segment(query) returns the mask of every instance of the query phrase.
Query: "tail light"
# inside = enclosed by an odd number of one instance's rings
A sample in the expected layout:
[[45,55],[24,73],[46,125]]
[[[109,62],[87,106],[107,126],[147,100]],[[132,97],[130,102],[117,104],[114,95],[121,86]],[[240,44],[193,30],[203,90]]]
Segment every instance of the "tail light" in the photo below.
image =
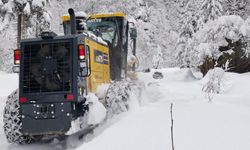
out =
[[17,50],[14,50],[14,64],[16,65],[20,65],[20,63],[21,53],[19,49],[15,49]]
[[67,98],[65,98],[69,101],[75,100],[74,99],[74,95],[72,94],[67,94]]
[[20,97],[19,100],[20,103],[24,103],[28,101],[29,100],[25,97]]
[[80,60],[84,60],[85,58],[85,49],[84,45],[79,45],[79,58]]

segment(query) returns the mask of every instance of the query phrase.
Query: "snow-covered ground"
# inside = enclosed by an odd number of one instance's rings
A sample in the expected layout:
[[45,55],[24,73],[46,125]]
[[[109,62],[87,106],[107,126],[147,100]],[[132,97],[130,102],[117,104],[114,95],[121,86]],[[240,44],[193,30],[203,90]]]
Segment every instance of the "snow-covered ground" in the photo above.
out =
[[[53,149],[101,150],[162,150],[171,149],[170,125],[170,104],[173,103],[174,131],[174,137],[175,149],[186,150],[248,150],[250,147],[250,129],[250,99],[249,101],[250,94],[249,90],[250,84],[250,73],[241,74],[229,73],[225,73],[222,83],[222,93],[214,95],[214,99],[209,103],[205,93],[201,91],[203,86],[209,78],[198,80],[192,78],[187,70],[182,70],[175,68],[170,69],[162,69],[164,78],[160,80],[156,80],[152,78],[152,73],[140,73],[139,78],[145,82],[146,88],[145,97],[141,104],[133,103],[133,109],[127,112],[115,117],[108,122],[103,124],[81,140],[80,141],[73,136],[68,137],[65,141],[61,142],[53,141],[55,142],[22,146],[13,145],[9,145],[5,139],[2,128],[0,126],[0,145],[3,150],[9,149],[13,150],[28,149],[46,150]],[[0,96],[5,97],[6,93],[17,87],[17,75],[11,75],[7,76],[1,72],[0,77]],[[2,127],[2,112],[4,105],[4,97],[0,102],[0,124]]]

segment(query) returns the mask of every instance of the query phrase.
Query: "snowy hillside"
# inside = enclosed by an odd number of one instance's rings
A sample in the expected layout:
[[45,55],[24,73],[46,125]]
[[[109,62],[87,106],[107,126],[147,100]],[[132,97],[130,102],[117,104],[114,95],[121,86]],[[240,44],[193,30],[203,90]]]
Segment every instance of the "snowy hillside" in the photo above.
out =
[[[221,94],[215,94],[212,102],[208,102],[206,95],[202,90],[203,85],[207,82],[208,77],[198,80],[193,78],[188,70],[184,69],[171,68],[162,70],[164,78],[160,80],[156,80],[152,78],[152,73],[140,73],[139,78],[145,82],[146,88],[143,101],[139,104],[135,102],[131,110],[116,117],[103,124],[80,140],[73,135],[66,138],[66,140],[60,141],[57,140],[25,146],[9,145],[6,140],[2,128],[2,113],[5,99],[2,98],[0,104],[0,121],[0,145],[2,150],[12,149],[13,150],[50,150],[55,149],[98,150],[102,149],[107,150],[137,150],[141,149],[146,150],[160,150],[171,149],[170,132],[170,104],[173,103],[174,131],[174,137],[175,149],[196,150],[248,150],[250,146],[249,140],[250,138],[250,132],[249,128],[250,124],[250,103],[249,98],[250,74],[225,73],[222,84],[222,90]],[[17,76],[13,75],[7,77],[1,72],[0,77],[1,82],[5,81],[5,83],[0,85],[0,96],[5,97],[8,92],[16,88]],[[11,87],[9,83],[13,83]]]
[[[0,44],[0,69],[11,73],[12,60],[12,50],[16,48],[17,24],[17,14],[21,13],[24,17],[24,22],[22,34],[22,38],[25,38],[37,36],[41,31],[48,30],[52,30],[59,34],[62,34],[62,27],[60,17],[67,13],[68,8],[72,7],[77,11],[84,11],[90,14],[94,13],[113,12],[120,11],[126,13],[128,16],[129,20],[135,22],[138,30],[138,40],[137,51],[141,69],[153,67],[152,61],[154,61],[154,57],[160,53],[163,61],[160,67],[171,67],[181,65],[185,65],[190,62],[189,53],[190,47],[193,46],[193,34],[200,30],[207,21],[216,19],[221,16],[228,15],[236,15],[242,17],[244,20],[247,19],[250,13],[250,3],[246,0],[217,0],[213,1],[209,0],[203,0],[199,1],[193,0],[177,0],[173,1],[159,0],[155,1],[151,0],[140,0],[136,1],[130,0],[125,1],[105,0],[100,1],[96,0],[40,0],[18,0],[14,1],[10,0],[0,0],[0,20],[2,23],[0,26],[0,40],[2,41]],[[181,55],[177,63],[175,56]]]
[[[39,30],[37,34],[37,29],[42,30],[49,30],[44,27],[40,27],[40,24],[48,24],[45,22],[49,22],[50,30],[52,30],[59,34],[63,32],[60,18],[62,15],[67,14],[67,10],[71,7],[78,11],[84,11],[91,14],[93,13],[114,12],[120,11],[126,13],[130,21],[134,21],[138,29],[138,56],[141,62],[141,68],[152,66],[152,64],[145,60],[145,58],[152,60],[156,52],[155,48],[160,47],[165,58],[163,66],[173,66],[175,63],[174,58],[175,44],[178,34],[176,31],[176,18],[175,9],[173,9],[174,3],[161,0],[157,1],[146,0],[134,1],[130,0],[125,2],[110,0],[97,1],[95,0],[79,0],[75,1],[69,0],[36,0],[26,1],[28,0],[10,2],[2,6],[0,1],[0,20],[3,20],[4,24],[0,25],[0,38],[10,44],[0,44],[0,52],[3,51],[2,55],[8,58],[7,60],[0,60],[0,63],[4,63],[6,65],[0,65],[0,69],[10,72],[9,68],[12,62],[7,61],[13,56],[9,55],[16,46],[17,15],[15,13],[19,11],[13,5],[22,6],[26,6],[22,9],[28,9],[30,10],[28,14],[23,14],[28,16],[25,23],[25,30],[23,34],[23,38],[32,37],[39,34]],[[37,12],[43,14],[42,17],[39,21],[32,18],[40,17],[36,15]],[[39,4],[39,8],[37,11],[37,2]],[[29,2],[30,8],[26,7]],[[2,31],[1,28],[5,28]],[[46,6],[42,5],[46,4]]]

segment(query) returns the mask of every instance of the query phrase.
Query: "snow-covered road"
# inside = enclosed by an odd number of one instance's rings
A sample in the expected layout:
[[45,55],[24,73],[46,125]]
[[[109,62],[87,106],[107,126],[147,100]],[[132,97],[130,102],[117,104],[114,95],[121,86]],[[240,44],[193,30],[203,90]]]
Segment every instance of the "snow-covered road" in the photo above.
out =
[[[88,135],[79,141],[74,137],[70,137],[64,141],[59,143],[55,141],[49,143],[29,145],[24,146],[10,145],[6,142],[2,128],[2,113],[4,101],[5,100],[1,99],[0,106],[0,143],[1,149],[5,150],[9,149],[14,150],[34,149],[39,150],[62,149],[91,150],[162,150],[171,149],[170,132],[170,103],[174,104],[173,110],[174,122],[174,137],[175,149],[196,150],[249,150],[250,146],[250,98],[250,94],[249,90],[250,84],[250,73],[242,74],[226,73],[223,82],[223,92],[214,96],[213,101],[209,103],[201,89],[207,78],[200,80],[194,80],[187,70],[173,69],[160,70],[164,73],[164,79],[160,80],[156,80],[152,79],[152,73],[140,73],[139,78],[144,81],[146,86],[145,98],[139,107],[137,103],[133,104],[132,110],[116,117],[94,130],[92,134]],[[0,93],[5,86],[0,85]],[[0,81],[2,81],[1,74]]]

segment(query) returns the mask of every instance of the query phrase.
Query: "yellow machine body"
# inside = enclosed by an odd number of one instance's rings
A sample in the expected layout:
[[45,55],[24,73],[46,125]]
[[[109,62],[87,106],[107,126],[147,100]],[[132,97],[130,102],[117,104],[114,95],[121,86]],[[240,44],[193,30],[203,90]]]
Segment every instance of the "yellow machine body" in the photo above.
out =
[[87,91],[90,92],[96,93],[97,87],[100,85],[110,83],[110,68],[109,55],[109,51],[108,47],[97,42],[89,38],[86,38],[85,41],[86,46],[89,48],[89,52],[90,57],[89,61],[91,68],[90,66],[90,71],[91,73],[89,77],[87,77]]
[[[122,17],[126,18],[126,14],[125,14],[122,12],[115,12],[113,13],[107,13],[93,14],[88,16],[87,18],[92,19],[109,18],[112,17]],[[70,16],[68,15],[63,15],[61,18],[62,22],[69,21],[70,21]],[[79,17],[85,17],[83,16],[76,16]]]
[[[98,86],[103,84],[107,84],[111,82],[111,74],[112,70],[110,58],[114,59],[114,56],[111,56],[111,51],[116,51],[120,50],[122,48],[112,48],[112,50],[111,49],[110,45],[106,45],[99,42],[95,39],[94,39],[90,36],[87,37],[84,42],[89,49],[89,55],[90,76],[86,78],[87,84],[87,92],[89,92],[96,93],[97,91]],[[114,13],[105,13],[89,15],[88,17],[84,16],[76,16],[76,19],[91,20],[96,21],[94,20],[103,19],[121,18],[125,20],[126,20],[126,14],[125,14],[121,12],[116,12]],[[66,27],[65,25],[70,23],[70,17],[69,15],[65,15],[61,17],[62,22],[64,26],[64,31]],[[116,73],[119,71],[112,71]],[[69,34],[67,33],[65,32],[65,34]],[[118,42],[121,43],[123,42]],[[120,68],[122,67],[117,67]]]

